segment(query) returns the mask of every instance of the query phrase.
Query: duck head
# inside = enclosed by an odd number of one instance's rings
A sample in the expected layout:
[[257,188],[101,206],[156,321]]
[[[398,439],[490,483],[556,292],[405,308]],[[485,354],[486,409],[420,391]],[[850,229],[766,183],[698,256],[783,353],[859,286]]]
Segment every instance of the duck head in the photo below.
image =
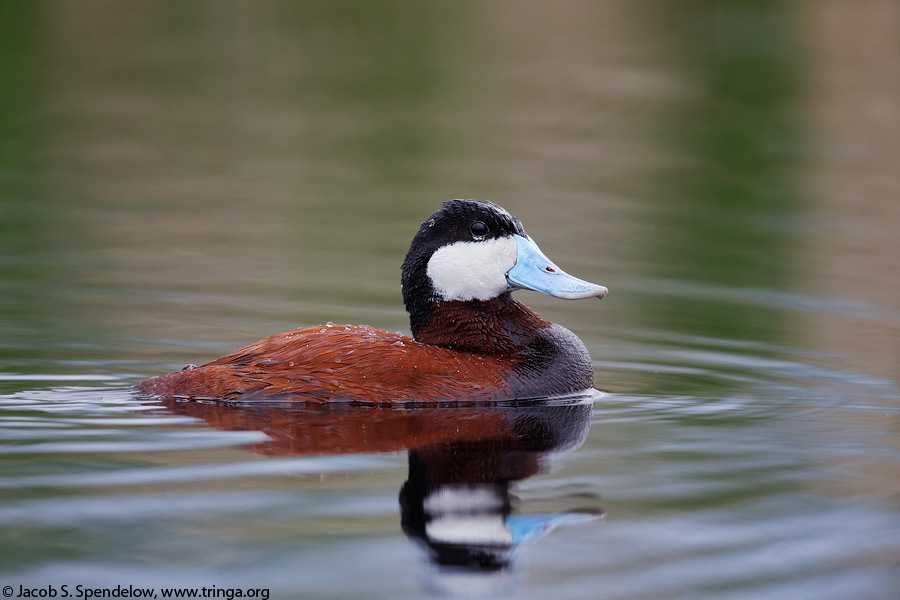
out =
[[564,299],[603,298],[607,293],[606,287],[587,282],[568,275],[547,258],[525,231],[520,220],[493,202],[457,199],[447,201],[423,223],[413,240],[402,267],[402,289],[405,306],[410,315],[411,327],[414,337],[427,325],[435,307],[442,302],[483,304],[496,299],[501,299],[518,289],[533,290]]

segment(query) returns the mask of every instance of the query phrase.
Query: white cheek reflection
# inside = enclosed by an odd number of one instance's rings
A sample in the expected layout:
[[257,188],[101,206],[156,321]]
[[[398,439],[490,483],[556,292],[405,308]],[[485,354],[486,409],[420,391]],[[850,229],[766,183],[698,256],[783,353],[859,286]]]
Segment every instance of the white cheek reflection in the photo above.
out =
[[486,300],[497,297],[508,289],[506,274],[516,263],[517,253],[515,240],[511,237],[472,242],[457,242],[438,249],[432,256],[428,263],[427,272],[436,291],[444,300]]
[[513,541],[513,537],[506,525],[504,517],[499,514],[490,514],[488,515],[471,515],[467,516],[455,515],[436,518],[428,522],[426,526],[426,534],[432,541],[445,543],[473,545],[479,544],[503,546],[510,546]]

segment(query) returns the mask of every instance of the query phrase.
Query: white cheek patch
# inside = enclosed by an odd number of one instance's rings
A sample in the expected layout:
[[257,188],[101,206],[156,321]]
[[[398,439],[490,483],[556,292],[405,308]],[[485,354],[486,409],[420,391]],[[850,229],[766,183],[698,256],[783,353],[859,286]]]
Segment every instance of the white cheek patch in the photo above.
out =
[[445,300],[487,300],[497,297],[508,289],[506,274],[515,264],[517,259],[517,247],[514,238],[510,236],[501,238],[474,242],[457,242],[440,248],[432,255],[427,267],[427,273],[436,292]]

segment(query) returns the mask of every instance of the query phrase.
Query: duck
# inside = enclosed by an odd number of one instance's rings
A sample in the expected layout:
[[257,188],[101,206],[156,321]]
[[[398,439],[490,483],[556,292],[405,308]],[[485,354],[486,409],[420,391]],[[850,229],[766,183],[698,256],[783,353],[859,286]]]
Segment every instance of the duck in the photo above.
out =
[[141,381],[132,388],[142,397],[235,404],[264,402],[351,403],[382,405],[511,401],[578,394],[594,388],[592,360],[584,343],[570,330],[543,318],[511,295],[518,290],[530,290],[569,300],[606,297],[608,288],[570,276],[548,259],[526,232],[520,220],[494,202],[463,199],[446,200],[417,230],[401,267],[401,289],[412,336],[361,325],[324,325],[294,329],[259,341],[199,366],[189,365],[180,370]]

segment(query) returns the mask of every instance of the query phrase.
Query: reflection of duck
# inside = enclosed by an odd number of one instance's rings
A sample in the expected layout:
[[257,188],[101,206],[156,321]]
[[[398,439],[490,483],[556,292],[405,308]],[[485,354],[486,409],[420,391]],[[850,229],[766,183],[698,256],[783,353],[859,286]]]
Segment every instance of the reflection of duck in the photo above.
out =
[[[230,405],[169,399],[160,399],[166,409],[174,413],[201,419],[218,429],[229,431],[261,431],[271,439],[252,447],[255,452],[266,455],[367,454],[413,450],[469,441],[506,439],[517,449],[529,444],[531,458],[537,456],[543,443],[545,452],[573,449],[582,443],[590,424],[590,406],[596,392],[586,394],[522,403],[494,403],[474,405],[395,407],[333,405],[275,404]],[[520,468],[517,476],[510,475],[509,480],[521,479],[539,472],[540,468],[534,465],[528,469]]]
[[437,565],[484,571],[496,571],[509,566],[513,552],[520,543],[531,541],[561,523],[585,519],[585,513],[522,516],[512,514],[510,483],[528,478],[547,469],[547,456],[576,448],[582,444],[589,429],[592,405],[589,401],[565,405],[537,405],[505,411],[506,430],[485,438],[443,442],[411,450],[409,454],[409,478],[401,490],[402,526],[408,535],[423,542],[432,561]]
[[545,320],[510,296],[514,289],[528,289],[567,299],[605,296],[606,288],[570,277],[548,260],[525,232],[520,221],[495,204],[468,200],[449,200],[421,226],[413,241],[402,267],[402,292],[411,323],[412,338],[363,326],[326,326],[298,329],[268,338],[206,364],[144,381],[135,386],[140,393],[157,397],[246,401],[277,397],[308,402],[341,401],[371,403],[456,401],[525,398],[571,393],[593,386],[592,362],[584,345],[571,331]]
[[579,447],[585,441],[590,425],[594,394],[540,401],[459,406],[399,408],[288,404],[280,406],[264,404],[235,406],[170,400],[162,400],[169,411],[202,419],[221,430],[260,430],[272,439],[253,448],[266,455],[373,453],[409,450],[409,475],[400,492],[402,531],[421,544],[435,570],[430,582],[446,591],[459,588],[508,586],[509,570],[517,548],[540,537],[559,524],[573,524],[598,517],[597,509],[544,514],[516,515],[510,490],[511,484],[548,470],[550,457]]

